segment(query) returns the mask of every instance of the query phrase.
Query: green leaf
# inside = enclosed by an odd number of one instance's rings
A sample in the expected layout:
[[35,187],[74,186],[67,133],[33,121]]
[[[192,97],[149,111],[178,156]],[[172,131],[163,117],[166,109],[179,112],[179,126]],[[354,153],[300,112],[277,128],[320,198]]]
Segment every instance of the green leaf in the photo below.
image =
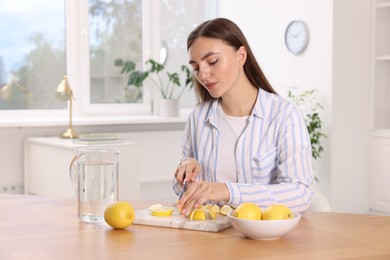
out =
[[123,60],[121,59],[115,59],[114,64],[114,66],[121,67],[124,65]]
[[190,84],[191,84],[190,87],[191,88],[193,87],[192,74],[190,70],[186,65],[182,65],[181,69],[184,73],[185,72],[186,77],[185,84],[186,86]]
[[135,70],[136,66],[136,64],[132,61],[129,61],[125,62],[125,63],[121,72],[121,74],[126,73],[128,73],[134,70]]
[[180,81],[178,73],[171,73],[167,72],[168,77],[171,82],[176,85],[180,87]]
[[[148,69],[144,72],[136,70],[136,65],[134,62],[130,61],[125,62],[121,73],[129,74],[128,85],[133,85],[137,87],[141,87],[145,79],[149,77],[152,84],[153,84],[158,88],[161,93],[162,97],[172,97],[175,93],[174,91],[176,87],[183,87],[177,95],[176,95],[179,99],[184,90],[193,88],[192,71],[185,65],[181,66],[181,74],[175,73],[166,72],[168,79],[161,77],[162,76],[159,72],[163,71],[165,69],[164,65],[159,63],[152,59],[150,59],[144,63],[148,66]],[[185,84],[181,84],[181,80],[184,80]]]
[[141,87],[144,81],[148,76],[149,73],[147,72],[143,72],[135,71],[129,75],[128,85],[133,85],[137,87]]
[[310,138],[312,149],[312,155],[314,159],[318,159],[323,151],[324,149],[321,143],[321,138],[328,138],[322,131],[322,127],[323,123],[317,110],[323,109],[323,106],[319,102],[314,99],[316,99],[315,95],[318,90],[316,89],[309,90],[305,90],[301,92],[296,94],[296,87],[293,90],[288,90],[288,96],[290,100],[298,105],[301,109],[306,108],[307,112],[305,115],[305,119]]
[[149,59],[146,63],[146,64],[150,64],[151,66],[150,72],[154,72],[158,73],[164,69],[165,67],[161,64],[157,62],[152,59]]

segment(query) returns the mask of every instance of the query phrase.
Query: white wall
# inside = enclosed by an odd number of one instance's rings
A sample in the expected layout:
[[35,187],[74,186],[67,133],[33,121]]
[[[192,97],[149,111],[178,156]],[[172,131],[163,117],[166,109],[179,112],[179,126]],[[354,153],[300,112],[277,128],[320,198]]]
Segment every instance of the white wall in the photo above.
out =
[[333,72],[332,93],[331,158],[331,200],[335,209],[342,211],[366,211],[368,207],[368,187],[369,129],[370,125],[369,114],[370,73],[371,15],[371,0],[334,0],[333,38]]
[[[229,18],[238,24],[245,33],[258,60],[267,77],[280,94],[285,94],[287,89],[294,86],[304,89],[317,88],[320,92],[320,101],[324,107],[322,118],[325,123],[325,131],[328,137],[324,142],[325,151],[320,160],[315,163],[315,173],[320,182],[314,186],[329,198],[335,211],[363,212],[368,211],[367,170],[367,161],[368,137],[366,132],[368,125],[368,93],[370,33],[370,0],[339,0],[335,1],[323,0],[277,0],[273,1],[265,0],[241,0],[239,4],[232,1],[219,1],[219,16]],[[310,39],[308,47],[301,55],[293,55],[288,52],[284,43],[284,33],[289,22],[296,19],[304,20],[307,24],[310,32]]]

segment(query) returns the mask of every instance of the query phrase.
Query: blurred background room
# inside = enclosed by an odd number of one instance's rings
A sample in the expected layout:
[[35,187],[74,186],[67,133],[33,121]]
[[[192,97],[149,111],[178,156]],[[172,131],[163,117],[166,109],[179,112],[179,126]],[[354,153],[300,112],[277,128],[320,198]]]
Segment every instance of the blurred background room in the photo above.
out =
[[[266,76],[280,95],[291,98],[310,93],[309,97],[303,95],[302,110],[309,115],[316,114],[314,123],[321,122],[321,128],[317,128],[319,153],[314,160],[315,190],[329,202],[333,211],[357,213],[390,214],[390,72],[390,0],[249,0],[233,1],[211,0],[37,0],[28,6],[21,0],[0,0],[0,127],[0,192],[37,194],[49,196],[75,196],[69,177],[68,168],[75,147],[79,145],[110,144],[122,146],[121,159],[127,167],[120,172],[129,183],[125,199],[160,199],[176,201],[171,187],[174,171],[181,156],[181,137],[189,111],[196,103],[193,90],[182,85],[173,90],[179,106],[178,114],[165,115],[164,96],[151,79],[146,79],[141,86],[131,83],[131,71],[122,72],[125,64],[135,64],[134,70],[147,70],[146,60],[152,59],[164,65],[167,72],[177,72],[180,77],[185,77],[180,66],[188,64],[186,39],[191,30],[206,19],[225,16],[237,23],[244,32]],[[307,42],[299,54],[289,50],[285,44],[288,25],[295,20],[303,21],[307,29]],[[60,138],[68,128],[80,138]]]

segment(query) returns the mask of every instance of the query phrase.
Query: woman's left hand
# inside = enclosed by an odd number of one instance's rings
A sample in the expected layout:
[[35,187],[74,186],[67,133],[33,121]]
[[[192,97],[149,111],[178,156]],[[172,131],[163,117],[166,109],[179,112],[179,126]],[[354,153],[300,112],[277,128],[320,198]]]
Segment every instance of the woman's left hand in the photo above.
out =
[[184,193],[183,197],[177,202],[177,207],[182,215],[186,215],[186,212],[190,212],[193,208],[197,208],[199,207],[208,201],[212,201],[217,202],[223,201],[227,202],[229,199],[229,191],[225,183],[217,183],[200,181],[196,181],[189,184],[188,190]]

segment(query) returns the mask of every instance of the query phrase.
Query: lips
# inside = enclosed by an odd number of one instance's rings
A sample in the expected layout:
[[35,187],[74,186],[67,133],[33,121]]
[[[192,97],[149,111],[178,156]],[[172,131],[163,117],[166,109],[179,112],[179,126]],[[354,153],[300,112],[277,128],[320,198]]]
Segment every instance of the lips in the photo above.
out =
[[217,86],[217,82],[213,82],[215,83],[208,83],[204,85],[208,90],[212,90]]

